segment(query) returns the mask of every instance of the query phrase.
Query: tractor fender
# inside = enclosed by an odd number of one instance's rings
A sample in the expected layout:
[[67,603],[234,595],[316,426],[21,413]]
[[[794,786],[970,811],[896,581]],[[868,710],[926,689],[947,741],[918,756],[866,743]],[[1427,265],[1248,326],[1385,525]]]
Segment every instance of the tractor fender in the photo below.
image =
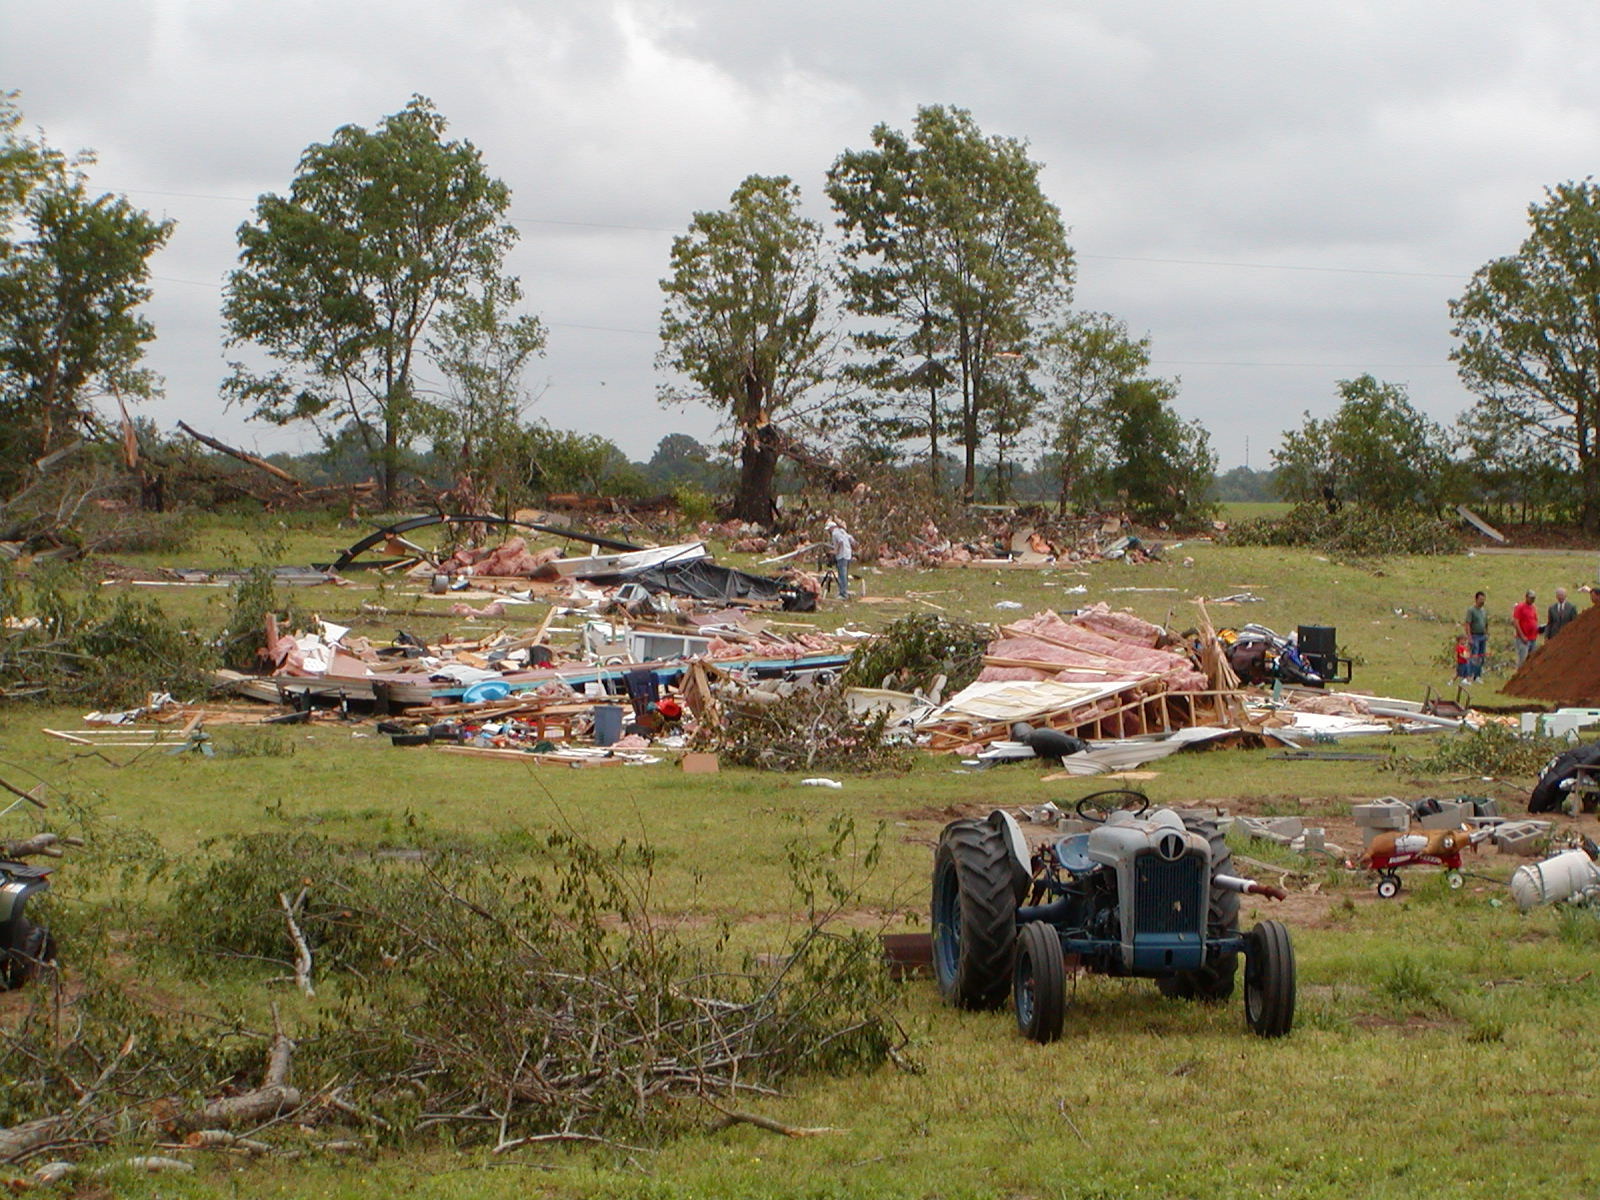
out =
[[988,822],[1004,836],[1013,863],[1013,888],[1018,904],[1025,898],[1032,875],[1030,852],[1019,824],[1009,813],[1001,809],[992,810]]

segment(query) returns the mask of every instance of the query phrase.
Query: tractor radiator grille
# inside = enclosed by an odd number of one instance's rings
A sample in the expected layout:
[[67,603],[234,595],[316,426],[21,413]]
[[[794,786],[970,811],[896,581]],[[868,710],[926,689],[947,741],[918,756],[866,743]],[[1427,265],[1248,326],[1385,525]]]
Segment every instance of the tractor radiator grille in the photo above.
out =
[[1135,886],[1134,913],[1138,933],[1164,934],[1203,930],[1205,919],[1202,856],[1189,855],[1175,862],[1165,861],[1153,852],[1139,855],[1134,864]]

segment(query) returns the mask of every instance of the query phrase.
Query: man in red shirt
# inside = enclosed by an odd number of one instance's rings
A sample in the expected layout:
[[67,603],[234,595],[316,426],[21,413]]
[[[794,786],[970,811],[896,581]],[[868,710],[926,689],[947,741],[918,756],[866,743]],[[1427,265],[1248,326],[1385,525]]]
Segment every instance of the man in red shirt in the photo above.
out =
[[1535,646],[1540,630],[1538,614],[1535,604],[1535,592],[1526,591],[1524,601],[1513,607],[1512,616],[1515,634],[1517,662],[1519,667],[1523,664]]

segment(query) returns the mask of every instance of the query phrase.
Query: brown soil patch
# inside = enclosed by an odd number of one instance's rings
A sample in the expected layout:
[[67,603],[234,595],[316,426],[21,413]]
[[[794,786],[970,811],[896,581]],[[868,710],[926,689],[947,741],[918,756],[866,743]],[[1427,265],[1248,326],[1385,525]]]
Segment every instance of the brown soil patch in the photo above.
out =
[[1540,646],[1500,689],[1507,695],[1532,698],[1575,707],[1600,706],[1600,605],[1589,604],[1580,596],[1579,616],[1553,640]]

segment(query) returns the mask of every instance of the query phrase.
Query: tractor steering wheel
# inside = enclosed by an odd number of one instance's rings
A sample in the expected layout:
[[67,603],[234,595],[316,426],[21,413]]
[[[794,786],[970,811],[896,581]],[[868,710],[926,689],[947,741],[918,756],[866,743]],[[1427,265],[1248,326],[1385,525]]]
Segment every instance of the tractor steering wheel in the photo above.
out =
[[1129,789],[1110,789],[1089,794],[1081,798],[1076,805],[1076,812],[1079,818],[1101,825],[1114,811],[1129,811],[1137,818],[1149,809],[1150,801],[1148,795]]

